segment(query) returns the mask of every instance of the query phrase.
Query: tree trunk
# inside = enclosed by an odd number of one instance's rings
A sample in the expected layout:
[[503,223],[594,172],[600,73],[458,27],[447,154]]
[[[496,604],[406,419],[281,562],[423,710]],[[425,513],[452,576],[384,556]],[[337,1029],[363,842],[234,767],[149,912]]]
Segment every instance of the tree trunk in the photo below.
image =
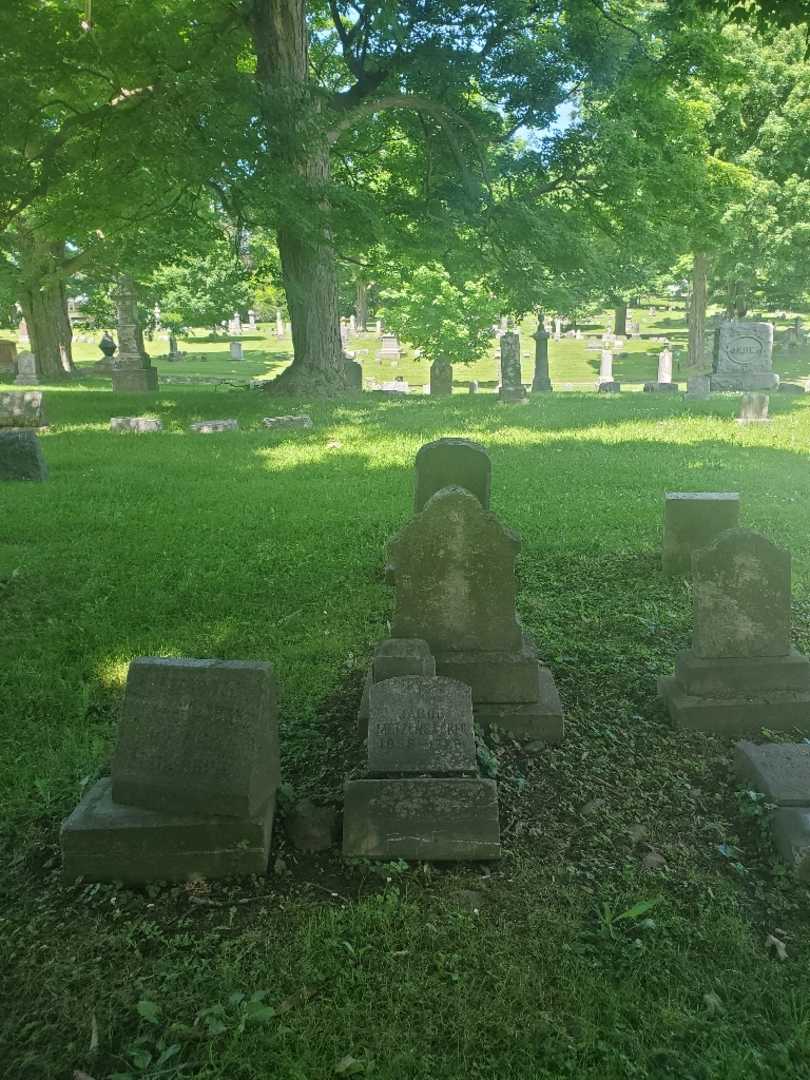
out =
[[27,325],[32,351],[36,359],[37,377],[44,380],[63,379],[74,370],[71,347],[72,329],[68,315],[65,289],[60,273],[65,246],[60,243],[45,243],[29,231],[19,233],[21,282],[18,300]]
[[705,325],[707,301],[707,257],[705,253],[699,252],[694,255],[692,279],[692,288],[688,316],[689,333],[687,366],[694,372],[702,372],[705,366]]
[[[273,392],[332,395],[345,387],[338,309],[338,292],[335,257],[327,222],[329,208],[325,194],[330,175],[329,151],[321,118],[321,106],[308,81],[308,38],[305,0],[253,0],[252,31],[265,120],[274,150],[297,181],[302,200],[296,200],[289,216],[278,224],[277,237],[291,326],[294,357],[291,366],[271,383]],[[302,214],[300,202],[308,199],[312,207],[310,214]]]
[[368,319],[368,282],[362,277],[356,278],[356,303],[355,310],[358,332],[366,332]]
[[614,334],[618,336],[626,336],[627,332],[627,322],[628,306],[626,302],[615,304],[614,311]]

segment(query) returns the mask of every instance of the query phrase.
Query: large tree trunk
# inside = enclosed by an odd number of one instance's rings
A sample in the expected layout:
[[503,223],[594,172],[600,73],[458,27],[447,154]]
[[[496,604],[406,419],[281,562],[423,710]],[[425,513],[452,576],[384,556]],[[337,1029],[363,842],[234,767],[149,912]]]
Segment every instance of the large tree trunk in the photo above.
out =
[[687,365],[692,371],[701,372],[705,366],[705,325],[707,302],[707,257],[705,253],[699,252],[694,255],[692,279],[692,286],[688,316],[688,354]]
[[[299,180],[299,189],[303,196],[279,224],[277,236],[292,333],[294,360],[288,369],[272,383],[271,390],[292,394],[332,394],[344,388],[343,354],[339,330],[338,293],[335,258],[326,222],[328,215],[325,193],[330,173],[329,151],[320,114],[320,103],[308,82],[306,6],[304,0],[254,0],[252,29],[266,122],[273,150]],[[311,212],[302,214],[301,201],[311,204]]]
[[68,315],[66,293],[60,273],[65,246],[60,243],[45,243],[29,231],[19,233],[21,282],[18,300],[27,325],[32,351],[36,359],[37,376],[42,380],[64,379],[74,370],[71,347],[72,329]]
[[626,336],[627,332],[627,322],[628,306],[626,302],[615,303],[614,310],[614,334],[618,336]]

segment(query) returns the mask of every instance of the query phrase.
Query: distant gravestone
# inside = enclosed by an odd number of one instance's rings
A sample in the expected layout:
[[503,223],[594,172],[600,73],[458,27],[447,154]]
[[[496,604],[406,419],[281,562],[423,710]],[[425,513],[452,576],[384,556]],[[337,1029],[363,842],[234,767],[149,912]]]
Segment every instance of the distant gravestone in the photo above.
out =
[[710,546],[692,554],[692,587],[694,606],[694,629],[691,649],[677,657],[675,676],[659,680],[659,690],[674,720],[682,726],[728,734],[748,734],[767,727],[775,730],[810,729],[810,662],[791,646],[790,615],[790,556],[761,535],[746,529],[732,529],[722,533]]
[[169,813],[254,817],[264,808],[279,784],[279,759],[274,681],[271,664],[233,661],[145,658],[131,662],[112,770],[112,797],[116,802]]
[[443,360],[436,360],[431,364],[430,371],[430,396],[451,396],[453,391],[453,369],[452,365]]
[[701,374],[692,374],[687,376],[687,389],[685,397],[692,400],[705,400],[709,398],[711,387],[711,380],[709,376]]
[[471,394],[475,394],[479,392],[479,384],[477,380],[470,380],[468,384],[468,392]]
[[192,423],[189,430],[193,433],[207,434],[238,430],[239,424],[237,419],[224,419],[222,420],[211,420]]
[[361,392],[363,389],[363,369],[360,363],[352,359],[344,359],[344,370],[347,389],[353,392]]
[[666,574],[688,576],[691,571],[691,559],[694,552],[711,544],[721,533],[738,525],[740,505],[740,494],[729,492],[669,492],[665,494],[663,549],[663,569]]
[[43,394],[39,391],[10,391],[0,393],[0,429],[7,428],[38,428],[44,426],[43,407]]
[[229,343],[230,360],[241,361],[243,358],[243,348],[241,342],[237,341],[233,341]]
[[399,360],[401,356],[401,349],[396,335],[392,334],[382,334],[381,339],[381,347],[378,355],[379,359]]
[[161,420],[147,417],[113,417],[110,421],[110,430],[118,432],[152,433],[163,431],[163,425]]
[[14,369],[17,356],[17,351],[15,342],[4,340],[0,340],[0,370],[10,371]]
[[370,775],[435,775],[477,772],[477,764],[473,723],[473,709],[470,687],[458,681],[439,676],[411,676],[390,677],[371,686],[369,695],[370,717],[368,732],[368,771]]
[[436,658],[437,672],[471,685],[477,720],[547,741],[559,741],[562,736],[562,708],[550,671],[538,662],[536,651],[523,634],[515,610],[516,592],[515,561],[520,545],[519,537],[483,508],[477,497],[464,488],[452,486],[439,490],[389,544],[389,578],[397,588],[391,635],[426,640]]
[[613,353],[608,349],[602,349],[600,359],[599,383],[613,383]]
[[658,376],[657,381],[659,385],[672,385],[673,365],[673,354],[671,349],[665,348],[659,354]]
[[769,423],[769,394],[761,392],[747,392],[742,395],[737,421],[742,424],[761,423]]
[[491,460],[485,447],[469,440],[456,438],[443,438],[436,441],[423,445],[417,453],[415,460],[415,490],[414,513],[420,513],[435,493],[450,486],[461,487],[472,493],[484,509],[489,509],[491,484]]
[[765,390],[778,388],[779,378],[772,370],[773,358],[773,327],[772,323],[732,320],[723,320],[715,333],[713,371],[711,378],[711,390]]
[[0,431],[0,482],[19,480],[42,481],[47,479],[48,472],[37,435],[31,430],[15,430],[13,431]]
[[19,385],[37,385],[41,380],[39,374],[35,355],[30,352],[21,352],[17,358],[17,374],[14,382]]
[[520,338],[516,332],[508,331],[500,337],[501,384],[499,390],[499,401],[508,403],[524,401],[527,395],[526,388],[522,385],[521,374]]
[[535,366],[532,384],[532,393],[544,393],[551,392],[553,388],[550,380],[548,342],[550,336],[546,330],[542,318],[533,337],[535,341]]
[[293,416],[265,417],[262,422],[265,428],[272,429],[298,428],[309,429],[314,426],[311,418],[307,415]]

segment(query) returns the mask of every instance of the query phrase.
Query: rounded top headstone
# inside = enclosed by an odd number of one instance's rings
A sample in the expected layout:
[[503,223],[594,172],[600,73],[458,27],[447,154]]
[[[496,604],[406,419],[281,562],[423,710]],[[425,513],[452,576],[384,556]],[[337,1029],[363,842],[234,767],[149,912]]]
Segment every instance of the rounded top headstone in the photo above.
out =
[[446,437],[424,445],[417,452],[415,463],[416,478],[414,512],[420,513],[435,493],[447,487],[457,486],[465,489],[475,496],[484,509],[489,509],[491,480],[491,460],[485,447],[472,441],[460,438]]

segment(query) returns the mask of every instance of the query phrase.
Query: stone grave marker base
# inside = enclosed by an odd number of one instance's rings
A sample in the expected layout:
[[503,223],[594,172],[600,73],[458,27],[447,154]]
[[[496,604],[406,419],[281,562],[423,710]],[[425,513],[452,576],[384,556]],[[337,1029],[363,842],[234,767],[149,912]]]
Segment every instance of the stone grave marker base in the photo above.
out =
[[550,670],[540,665],[538,697],[534,702],[484,703],[474,705],[475,720],[484,727],[495,725],[518,736],[550,744],[558,744],[562,742],[564,731],[563,709],[557,688]]
[[706,731],[727,735],[744,735],[757,734],[763,727],[780,732],[797,728],[810,731],[810,692],[790,691],[771,691],[766,694],[732,697],[714,697],[689,695],[677,678],[671,676],[658,679],[658,693],[667,706],[670,716],[677,726],[694,730]]
[[126,393],[143,392],[153,392],[158,390],[158,370],[150,367],[146,368],[133,367],[131,368],[112,368],[112,385],[113,391]]
[[81,877],[89,881],[121,881],[127,883],[143,883],[153,881],[182,881],[197,877],[208,879],[266,873],[275,807],[275,793],[261,814],[252,819],[206,816],[170,815],[113,802],[111,779],[98,780],[62,826],[63,874],[66,882]]
[[772,821],[772,832],[777,851],[787,864],[793,867],[800,880],[810,881],[810,807],[780,807],[774,813]]
[[750,742],[740,742],[735,749],[735,769],[738,779],[750,785],[753,790],[765,794],[770,802],[782,806],[810,807],[810,744],[772,744],[760,745]]
[[777,390],[780,380],[778,374],[771,372],[747,373],[742,373],[726,375],[715,373],[710,376],[710,383],[711,391],[719,392],[765,390]]
[[345,856],[391,859],[453,861],[497,859],[501,853],[496,782],[486,779],[420,778],[415,779],[353,780],[345,786],[343,850]]
[[738,697],[750,694],[756,696],[772,691],[810,693],[810,660],[794,649],[785,657],[746,658],[735,659],[721,658],[702,658],[687,650],[677,655],[675,676],[688,696],[705,697]]
[[598,383],[598,393],[619,393],[621,390],[621,386],[620,382],[610,381]]

